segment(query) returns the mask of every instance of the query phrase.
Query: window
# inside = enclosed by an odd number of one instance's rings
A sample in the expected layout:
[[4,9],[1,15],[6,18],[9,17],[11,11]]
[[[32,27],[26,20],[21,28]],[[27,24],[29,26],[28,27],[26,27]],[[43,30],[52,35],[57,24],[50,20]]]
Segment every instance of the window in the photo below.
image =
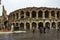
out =
[[32,18],[35,18],[36,16],[36,12],[34,11],[32,11]]
[[45,18],[49,18],[49,11],[45,11]]
[[28,12],[25,13],[27,14],[25,15],[30,16],[30,13]]
[[58,10],[57,13],[57,18],[60,18],[60,12]]
[[18,13],[16,13],[16,19],[18,19]]
[[55,17],[55,12],[53,11],[51,11],[51,16],[54,17]]
[[15,20],[15,14],[13,14],[13,20]]
[[24,18],[24,11],[21,11],[21,18]]
[[21,11],[21,15],[24,15],[24,11]]
[[25,16],[21,16],[22,20],[24,17]]
[[38,17],[42,18],[43,12],[40,10],[38,13]]

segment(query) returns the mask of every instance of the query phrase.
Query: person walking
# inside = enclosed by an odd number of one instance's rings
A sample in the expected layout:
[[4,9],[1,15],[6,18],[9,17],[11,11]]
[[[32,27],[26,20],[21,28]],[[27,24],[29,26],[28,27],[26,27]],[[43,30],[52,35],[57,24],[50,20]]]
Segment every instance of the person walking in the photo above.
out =
[[44,33],[46,33],[46,28],[44,26]]
[[41,34],[42,32],[42,27],[39,28],[40,32]]

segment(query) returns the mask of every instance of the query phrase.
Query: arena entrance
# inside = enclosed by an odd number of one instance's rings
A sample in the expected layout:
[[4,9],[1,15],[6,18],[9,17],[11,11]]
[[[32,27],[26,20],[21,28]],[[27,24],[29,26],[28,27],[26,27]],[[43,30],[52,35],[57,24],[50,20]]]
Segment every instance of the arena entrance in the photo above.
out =
[[54,22],[52,22],[52,28],[55,29],[56,27],[56,23]]
[[36,29],[36,23],[34,21],[32,24],[32,30],[33,28]]
[[38,25],[38,29],[40,29],[40,27],[43,27],[43,23],[41,22],[39,22]]
[[60,30],[60,22],[58,22],[58,27]]
[[50,29],[50,24],[51,23],[47,22],[45,24],[46,29]]
[[30,30],[30,24],[28,23],[26,23],[26,29],[29,30]]
[[20,23],[20,28],[18,29],[23,30],[24,30],[24,23]]
[[18,24],[17,22],[15,28],[14,26],[14,31],[18,31],[19,29]]

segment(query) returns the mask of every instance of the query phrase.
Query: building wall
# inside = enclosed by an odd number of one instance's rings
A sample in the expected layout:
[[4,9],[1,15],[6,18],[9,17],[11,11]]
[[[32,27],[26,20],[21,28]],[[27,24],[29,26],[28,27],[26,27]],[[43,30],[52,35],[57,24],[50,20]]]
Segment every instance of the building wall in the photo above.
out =
[[2,26],[2,17],[0,15],[0,29]]
[[[27,26],[26,26],[27,24],[26,23],[28,23],[30,25],[28,28],[32,29],[33,28],[33,26],[37,26],[35,27],[37,31],[39,27],[38,25],[40,25],[41,26],[41,21],[43,25],[43,27],[46,27],[46,22],[47,24],[51,24],[49,26],[50,29],[58,29],[60,26],[58,27],[58,23],[60,24],[59,22],[60,22],[60,15],[57,15],[58,12],[60,14],[60,9],[55,9],[55,8],[44,8],[44,7],[41,7],[41,8],[32,7],[32,8],[24,8],[24,9],[19,9],[19,10],[17,10],[10,13],[8,17],[9,24],[11,26],[13,24],[14,25],[14,28],[16,26],[20,28],[21,26],[20,26],[20,23],[22,25],[24,24],[24,28],[23,29],[27,29]],[[39,14],[38,13],[39,11],[42,11],[42,17],[38,17]],[[47,16],[49,17],[45,18],[45,12]],[[55,24],[55,27],[52,27],[52,24]],[[27,16],[26,13],[31,16]],[[36,13],[36,17],[34,17],[35,14],[34,13]],[[32,12],[33,12],[33,15],[32,15]],[[59,16],[59,18],[57,16]],[[46,12],[46,11],[48,11]],[[41,14],[41,12],[40,13]],[[47,14],[49,14],[47,15]],[[34,16],[32,17],[32,16]],[[53,12],[52,12],[53,11]],[[52,12],[52,13],[51,12]],[[29,13],[29,14],[28,14]],[[53,15],[52,14],[53,14]],[[49,15],[49,16],[48,16]],[[52,16],[51,15],[52,15]],[[53,17],[52,17],[53,16]],[[48,22],[48,23],[47,22]],[[39,24],[40,23],[40,24]]]

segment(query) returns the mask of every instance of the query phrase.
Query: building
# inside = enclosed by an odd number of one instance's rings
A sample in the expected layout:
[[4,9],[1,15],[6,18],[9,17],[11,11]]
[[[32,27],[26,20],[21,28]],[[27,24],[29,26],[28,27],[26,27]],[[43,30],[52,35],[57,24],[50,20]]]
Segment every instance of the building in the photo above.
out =
[[42,7],[37,8],[39,7],[30,7],[16,10],[10,13],[9,13],[8,17],[4,8],[4,5],[3,7],[2,15],[0,19],[0,20],[3,19],[3,23],[1,20],[0,25],[2,23],[3,26],[4,21],[8,20],[8,28],[10,26],[11,28],[11,25],[14,25],[14,30],[30,30],[34,27],[37,31],[39,28],[40,27],[46,27],[48,29],[56,29],[60,28],[60,9],[56,8],[52,8]]
[[4,22],[7,21],[8,15],[7,16],[6,11],[3,5],[2,8],[2,16],[0,16],[0,30],[3,26],[4,28]]

